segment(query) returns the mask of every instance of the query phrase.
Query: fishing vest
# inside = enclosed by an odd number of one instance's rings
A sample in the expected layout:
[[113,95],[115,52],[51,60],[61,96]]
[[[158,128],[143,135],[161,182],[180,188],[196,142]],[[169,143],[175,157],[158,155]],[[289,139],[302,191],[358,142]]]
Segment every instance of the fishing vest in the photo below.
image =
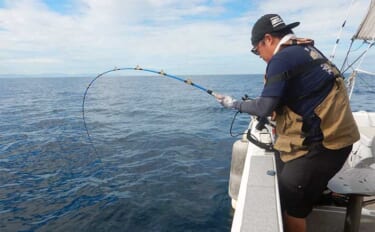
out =
[[[320,128],[323,134],[322,145],[326,148],[334,150],[340,149],[349,146],[359,140],[360,135],[350,107],[349,100],[343,78],[338,69],[327,59],[312,55],[313,61],[298,66],[288,71],[275,76],[269,81],[287,80],[297,78],[315,67],[320,66],[325,69],[329,69],[335,76],[333,86],[331,90],[325,98],[314,110],[315,115],[319,117],[320,121]],[[303,121],[303,117],[294,112],[285,104],[276,113],[276,141],[273,147],[280,152],[281,159],[285,162],[292,160],[305,155],[308,151],[309,147],[303,143],[307,135],[302,131]],[[306,45],[313,45],[313,41],[305,39],[293,39],[282,45],[284,46],[297,45],[297,44]],[[315,90],[308,94],[309,95],[319,91],[319,87]],[[300,100],[307,96],[301,96]]]

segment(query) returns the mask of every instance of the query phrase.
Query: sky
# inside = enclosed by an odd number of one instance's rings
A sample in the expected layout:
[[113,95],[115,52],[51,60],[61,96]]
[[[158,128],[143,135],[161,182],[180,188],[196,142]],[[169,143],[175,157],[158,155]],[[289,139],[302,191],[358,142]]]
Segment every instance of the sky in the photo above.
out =
[[[297,21],[302,22],[294,31],[298,37],[312,38],[319,49],[328,56],[330,55],[342,24],[348,13],[352,0],[287,0],[281,1],[275,0],[117,0],[0,0],[0,75],[76,75],[97,74],[113,68],[134,67],[138,65],[145,68],[160,70],[175,74],[264,74],[266,63],[250,52],[251,29],[256,20],[263,15],[269,13],[279,13],[287,24]],[[365,15],[369,0],[354,1],[336,53],[335,63],[341,64],[351,37],[356,31],[358,25]],[[375,59],[375,54],[372,50],[364,63],[363,69],[371,70],[370,61]]]

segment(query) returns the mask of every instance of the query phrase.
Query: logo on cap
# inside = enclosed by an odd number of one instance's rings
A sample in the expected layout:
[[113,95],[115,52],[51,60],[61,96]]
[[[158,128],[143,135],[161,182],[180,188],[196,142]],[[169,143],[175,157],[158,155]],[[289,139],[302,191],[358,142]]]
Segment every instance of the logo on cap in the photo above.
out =
[[280,25],[283,24],[285,24],[281,18],[281,17],[277,15],[278,16],[271,17],[270,20],[272,24],[273,28],[275,28]]

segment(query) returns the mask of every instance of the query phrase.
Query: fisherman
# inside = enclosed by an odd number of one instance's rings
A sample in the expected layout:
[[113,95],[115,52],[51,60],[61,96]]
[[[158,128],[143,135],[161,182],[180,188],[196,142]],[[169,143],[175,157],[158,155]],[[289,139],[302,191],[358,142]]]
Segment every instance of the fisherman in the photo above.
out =
[[273,147],[277,150],[279,190],[284,221],[285,231],[306,231],[306,218],[312,210],[314,204],[316,204],[331,178],[340,170],[351,151],[353,143],[359,140],[359,132],[352,114],[342,76],[338,70],[314,45],[314,40],[297,38],[292,30],[301,23],[297,22],[286,25],[281,17],[276,14],[267,14],[258,19],[252,29],[251,42],[253,47],[251,51],[267,62],[264,87],[260,96],[254,100],[238,101],[230,96],[218,95],[217,99],[224,107],[236,109],[242,112],[263,117],[272,115],[276,123],[276,141]]

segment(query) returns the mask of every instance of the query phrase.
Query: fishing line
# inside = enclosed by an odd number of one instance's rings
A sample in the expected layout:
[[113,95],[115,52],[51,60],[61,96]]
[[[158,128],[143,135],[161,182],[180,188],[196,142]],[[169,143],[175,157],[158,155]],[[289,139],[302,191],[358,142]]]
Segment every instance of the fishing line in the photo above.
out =
[[176,80],[192,86],[198,89],[207,93],[212,96],[216,97],[217,95],[216,93],[209,89],[205,88],[202,86],[192,82],[190,79],[186,79],[173,75],[165,73],[163,70],[159,71],[154,70],[150,69],[141,68],[139,65],[135,67],[115,68],[101,73],[94,78],[89,84],[86,89],[84,93],[82,104],[82,117],[85,129],[89,142],[93,148],[96,155],[98,155],[97,149],[96,148],[91,138],[87,125],[85,117],[85,103],[87,95],[89,89],[97,79],[109,73],[124,70],[131,70],[147,72],[156,74]]
[[[230,126],[230,133],[231,137],[237,137],[245,134],[247,133],[237,133],[235,134],[232,132],[234,123],[239,113],[243,113],[241,111],[237,111],[234,115]],[[253,100],[255,99],[251,98],[246,94],[241,98],[243,102],[244,101]]]
[[245,134],[247,133],[238,133],[234,134],[233,132],[233,128],[234,122],[235,122],[237,117],[239,113],[240,113],[242,112],[238,111],[234,114],[230,127],[230,133],[231,137],[237,137]]

